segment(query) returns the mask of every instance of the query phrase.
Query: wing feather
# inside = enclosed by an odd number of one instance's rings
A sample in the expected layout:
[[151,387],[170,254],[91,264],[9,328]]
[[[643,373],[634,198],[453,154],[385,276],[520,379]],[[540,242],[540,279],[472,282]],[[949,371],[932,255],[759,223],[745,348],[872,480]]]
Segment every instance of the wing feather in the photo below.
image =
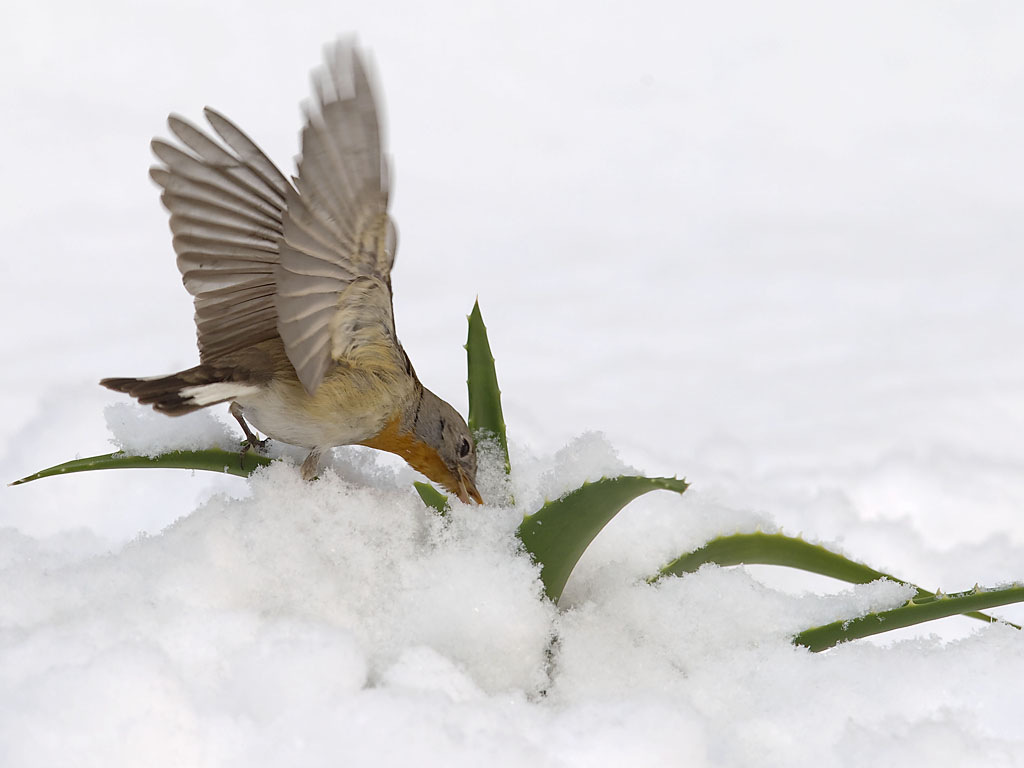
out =
[[165,190],[164,194],[171,195],[183,200],[190,200],[194,203],[204,203],[211,206],[227,208],[250,216],[255,219],[277,225],[280,230],[283,214],[283,207],[268,206],[257,198],[255,199],[241,195],[236,191],[223,185],[217,186],[170,172],[167,168],[155,166],[150,169],[150,177]]
[[[390,354],[399,366],[403,355],[395,340],[391,307],[390,274],[395,248],[394,226],[387,214],[389,192],[378,112],[367,70],[358,51],[350,44],[340,43],[327,50],[325,67],[313,76],[314,101],[307,108],[295,186],[287,191],[279,262],[276,268],[278,327],[286,352],[307,392],[314,392],[332,361],[345,359],[349,364],[359,364],[361,350],[373,345],[378,357]],[[376,287],[365,290],[366,280]]]
[[193,295],[200,358],[204,363],[277,336],[275,265],[279,258],[278,244],[283,234],[284,203],[290,185],[256,145],[227,119],[208,109],[206,116],[222,142],[174,114],[167,119],[170,130],[181,143],[181,148],[161,139],[153,140],[152,151],[164,165],[151,168],[151,178],[164,189],[161,200],[169,212],[177,263],[187,290]]
[[281,222],[244,206],[238,206],[223,200],[209,200],[164,192],[160,200],[168,210],[173,209],[177,215],[233,227],[242,231],[254,230],[267,235],[280,236]]
[[164,190],[161,199],[168,211],[178,266],[186,287],[194,297],[200,356],[205,362],[279,335],[304,387],[312,394],[333,362],[343,360],[349,365],[379,365],[383,361],[405,366],[395,335],[389,281],[396,245],[395,229],[387,213],[390,186],[388,165],[382,149],[381,128],[370,75],[360,53],[351,43],[341,42],[327,49],[325,65],[313,75],[313,101],[307,105],[296,178],[291,183],[247,135],[220,113],[208,107],[204,112],[212,133],[172,114],[167,123],[178,144],[156,138],[151,147],[160,164],[150,170],[151,177]]
[[215,131],[247,166],[266,181],[277,193],[279,199],[283,202],[290,184],[283,174],[251,139],[228,119],[207,106],[203,112]]
[[161,139],[154,139],[150,144],[154,155],[165,164],[167,170],[184,181],[204,183],[214,187],[223,193],[241,198],[247,204],[270,215],[281,215],[283,206],[277,200],[269,200],[257,190],[229,174],[225,169],[210,165]]

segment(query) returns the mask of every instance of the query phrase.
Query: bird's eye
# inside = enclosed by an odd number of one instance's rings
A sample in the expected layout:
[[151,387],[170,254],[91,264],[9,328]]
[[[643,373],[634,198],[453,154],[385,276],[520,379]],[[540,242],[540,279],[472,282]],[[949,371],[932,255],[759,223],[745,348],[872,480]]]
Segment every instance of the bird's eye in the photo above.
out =
[[469,441],[464,437],[459,449],[459,453],[460,457],[465,457],[469,454],[470,450],[470,446]]

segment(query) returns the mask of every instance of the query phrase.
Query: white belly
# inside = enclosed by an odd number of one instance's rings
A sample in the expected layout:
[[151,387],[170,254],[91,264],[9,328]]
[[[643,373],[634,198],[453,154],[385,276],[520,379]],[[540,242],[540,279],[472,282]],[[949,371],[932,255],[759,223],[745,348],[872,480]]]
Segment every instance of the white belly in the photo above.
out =
[[275,440],[311,449],[359,443],[379,433],[383,428],[392,409],[390,403],[371,408],[366,403],[352,403],[342,408],[329,408],[307,396],[297,397],[294,388],[282,391],[272,386],[261,389],[259,393],[239,398],[235,401],[242,407],[245,419],[261,432]]

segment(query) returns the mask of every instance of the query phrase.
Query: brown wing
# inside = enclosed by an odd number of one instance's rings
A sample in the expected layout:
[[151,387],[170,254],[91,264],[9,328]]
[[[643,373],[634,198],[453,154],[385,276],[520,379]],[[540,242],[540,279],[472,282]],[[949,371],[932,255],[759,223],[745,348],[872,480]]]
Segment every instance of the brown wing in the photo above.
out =
[[[378,114],[365,66],[351,45],[340,43],[328,49],[326,66],[314,75],[315,104],[308,109],[295,188],[288,191],[277,275],[278,331],[284,341],[286,352],[306,390],[313,393],[333,360],[357,357],[360,349],[393,347],[396,362],[405,360],[395,341],[391,307],[390,276],[396,245],[395,229],[387,213],[389,186],[386,158],[382,154]],[[358,279],[363,288],[348,292]]]
[[161,199],[170,212],[174,246],[186,288],[194,296],[200,357],[205,362],[279,335],[304,387],[312,394],[332,361],[344,358],[357,365],[361,351],[374,350],[372,359],[378,359],[382,350],[393,348],[396,361],[404,361],[394,336],[389,277],[396,246],[395,228],[387,214],[389,186],[386,159],[382,156],[379,117],[364,64],[351,44],[339,43],[328,49],[326,67],[314,74],[316,104],[308,110],[294,187],[252,141],[225,117],[208,108],[204,113],[221,142],[177,116],[169,117],[169,126],[184,148],[156,139],[152,149],[163,165],[151,168],[151,176],[165,190]]
[[150,169],[151,176],[164,190],[161,200],[171,213],[170,222],[177,261],[186,289],[193,295],[200,357],[205,362],[277,335],[274,269],[277,260],[286,196],[291,185],[257,146],[231,122],[208,107],[204,113],[224,146],[201,130],[173,114],[168,121],[172,133],[183,143],[184,150],[158,138],[151,143],[154,153],[164,164]]

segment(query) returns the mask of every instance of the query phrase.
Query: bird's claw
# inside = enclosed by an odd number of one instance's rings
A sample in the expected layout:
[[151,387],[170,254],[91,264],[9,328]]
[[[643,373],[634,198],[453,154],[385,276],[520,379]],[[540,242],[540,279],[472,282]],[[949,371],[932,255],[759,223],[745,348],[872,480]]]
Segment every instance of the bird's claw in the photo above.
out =
[[268,448],[269,438],[268,439],[258,440],[253,440],[247,439],[240,442],[240,452],[243,456],[250,451],[254,452],[262,456],[266,456],[268,452]]
[[270,439],[256,440],[248,438],[240,442],[239,463],[240,468],[245,469],[245,458],[247,454],[251,452],[258,455],[263,456],[267,456],[267,446]]

